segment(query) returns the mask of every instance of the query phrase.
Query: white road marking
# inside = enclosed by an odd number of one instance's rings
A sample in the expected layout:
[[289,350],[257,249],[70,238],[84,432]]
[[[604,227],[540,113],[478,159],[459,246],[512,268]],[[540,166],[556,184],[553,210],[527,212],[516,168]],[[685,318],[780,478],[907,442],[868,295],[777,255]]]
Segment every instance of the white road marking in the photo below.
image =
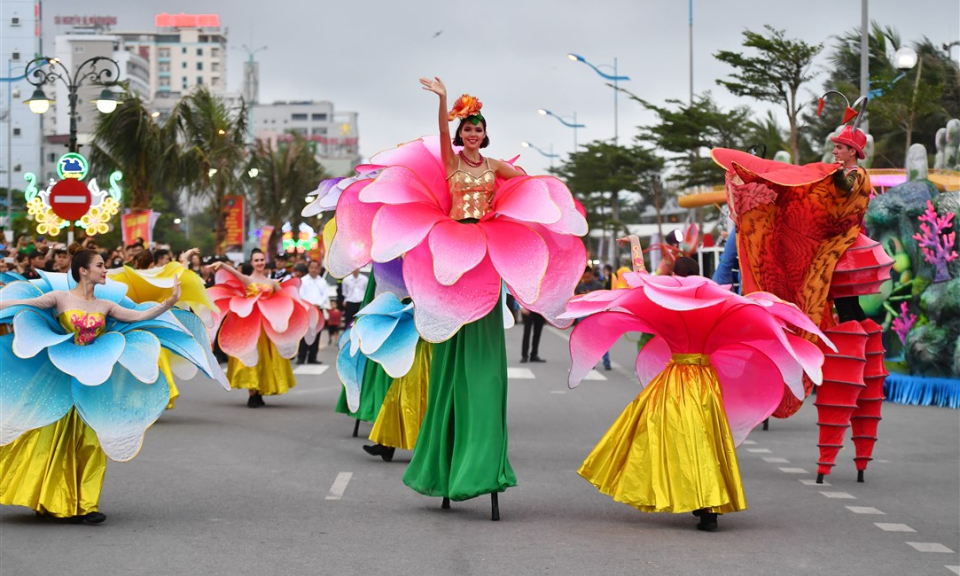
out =
[[58,195],[56,198],[56,204],[83,204],[87,202],[88,198],[82,195]]
[[846,506],[847,509],[854,513],[858,514],[881,515],[885,515],[885,513],[878,509],[874,507],[866,507],[850,506]]
[[889,460],[881,459],[876,459],[871,462],[878,463],[890,463],[890,461]]
[[535,376],[531,370],[527,368],[512,367],[508,367],[507,370],[508,379],[535,379]]
[[762,459],[768,463],[783,464],[787,464],[791,462],[788,459],[776,457],[766,457]]
[[352,472],[340,472],[337,476],[328,494],[325,499],[328,500],[340,500],[342,497],[352,476]]
[[324,373],[329,367],[328,365],[319,365],[305,364],[294,367],[293,374],[312,375],[320,375]]
[[892,523],[874,523],[874,525],[884,531],[893,532],[917,532],[906,524]]
[[852,495],[845,492],[836,492],[820,491],[821,494],[828,498],[835,499],[857,499]]
[[953,572],[959,576],[960,576],[960,566],[953,566],[947,565],[944,567]]
[[758,454],[762,453],[767,454],[771,453],[771,449],[761,448],[748,448],[746,452]]
[[566,391],[560,390],[553,390],[549,392],[552,394],[566,394]]
[[744,445],[754,445],[758,444],[754,441],[750,440],[745,440],[741,443]]
[[815,479],[799,479],[799,481],[805,485],[810,486],[831,486],[831,484],[825,481],[818,484]]
[[584,380],[607,381],[607,378],[596,370],[592,370],[584,377]]
[[778,469],[782,472],[790,474],[805,474],[809,473],[805,469],[796,467],[781,467]]
[[909,545],[920,552],[943,553],[954,553],[954,551],[942,544],[938,543],[916,542],[905,542]]

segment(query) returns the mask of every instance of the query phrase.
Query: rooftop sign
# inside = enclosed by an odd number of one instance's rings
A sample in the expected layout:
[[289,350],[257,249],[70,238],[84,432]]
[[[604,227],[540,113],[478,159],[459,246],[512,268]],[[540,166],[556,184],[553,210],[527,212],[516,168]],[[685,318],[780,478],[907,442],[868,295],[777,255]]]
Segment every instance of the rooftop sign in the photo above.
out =
[[220,23],[218,14],[184,14],[186,13],[174,14],[162,13],[155,16],[155,25],[159,28],[219,28]]

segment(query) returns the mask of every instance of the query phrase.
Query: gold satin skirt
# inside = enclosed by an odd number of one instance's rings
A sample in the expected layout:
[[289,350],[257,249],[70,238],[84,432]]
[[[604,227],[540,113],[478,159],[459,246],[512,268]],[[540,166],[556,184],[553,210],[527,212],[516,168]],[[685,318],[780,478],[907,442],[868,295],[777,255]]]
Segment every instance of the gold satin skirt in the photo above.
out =
[[414,362],[410,371],[404,376],[393,381],[384,400],[368,439],[385,446],[406,450],[414,449],[427,406],[432,350],[432,344],[421,340],[417,345]]
[[625,503],[645,512],[687,512],[702,509],[717,513],[727,513],[747,509],[733,439],[725,413],[719,379],[707,356],[696,354],[678,354],[621,414],[581,466],[578,473],[616,501]]
[[297,385],[289,359],[280,356],[275,346],[262,331],[257,344],[259,359],[258,365],[249,368],[235,358],[229,356],[227,374],[231,388],[253,390],[262,395],[279,395],[284,394]]
[[0,448],[0,504],[26,506],[38,512],[60,518],[78,516],[97,511],[106,468],[106,456],[100,446],[94,431],[83,422],[72,407],[62,419],[44,427],[28,431],[11,444]]

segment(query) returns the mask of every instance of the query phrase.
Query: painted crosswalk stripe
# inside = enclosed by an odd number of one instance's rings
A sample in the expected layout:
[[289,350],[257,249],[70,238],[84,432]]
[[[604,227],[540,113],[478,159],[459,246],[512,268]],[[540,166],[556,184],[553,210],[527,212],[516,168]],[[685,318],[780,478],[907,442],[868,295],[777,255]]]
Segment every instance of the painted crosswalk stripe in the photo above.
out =
[[562,390],[554,390],[550,391],[550,394],[566,394],[566,391]]
[[512,367],[508,367],[507,370],[508,379],[534,379],[535,377],[531,369],[526,368]]
[[835,499],[857,499],[852,495],[845,492],[834,492],[820,491],[821,494],[828,498]]
[[328,500],[340,500],[342,497],[352,476],[352,472],[340,472],[337,476],[328,494],[325,499]]
[[815,479],[798,479],[803,484],[809,486],[831,486],[831,484],[825,481],[818,484]]
[[850,506],[846,506],[847,509],[854,513],[858,514],[881,515],[885,515],[885,513],[878,509],[874,507],[866,507]]
[[748,447],[747,452],[757,454],[767,454],[771,453],[771,449],[761,448],[749,448]]
[[755,441],[751,440],[745,440],[741,443],[744,445],[756,445],[757,443]]
[[946,565],[945,568],[946,568],[959,576],[960,576],[960,566],[956,566]]
[[606,376],[600,373],[596,370],[590,370],[584,378],[584,380],[605,381],[607,380]]
[[762,459],[768,463],[783,464],[787,464],[791,462],[784,458],[774,457],[766,457]]
[[293,371],[294,374],[309,375],[321,375],[328,369],[328,365],[319,365],[307,364],[305,365],[296,366]]
[[874,525],[884,531],[893,532],[917,532],[907,525],[899,523],[874,523]]
[[797,467],[781,467],[778,469],[782,472],[790,474],[808,474],[807,470]]
[[918,542],[905,542],[919,552],[940,553],[954,553],[953,550],[940,543]]

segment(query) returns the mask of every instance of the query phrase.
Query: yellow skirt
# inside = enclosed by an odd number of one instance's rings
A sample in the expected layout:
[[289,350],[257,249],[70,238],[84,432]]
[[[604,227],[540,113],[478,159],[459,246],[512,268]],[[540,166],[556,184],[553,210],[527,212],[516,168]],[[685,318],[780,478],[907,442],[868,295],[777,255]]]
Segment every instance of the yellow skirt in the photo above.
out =
[[369,437],[372,441],[385,446],[407,450],[413,450],[426,412],[432,352],[432,344],[421,340],[417,345],[414,362],[410,371],[404,376],[393,381],[384,400]]
[[249,368],[235,358],[229,357],[227,375],[231,388],[253,390],[262,395],[279,395],[287,393],[291,388],[295,387],[296,382],[289,359],[280,356],[275,346],[262,331],[257,344],[259,359],[258,365]]
[[735,447],[722,402],[722,394],[717,374],[705,355],[675,355],[673,360],[622,413],[581,466],[578,473],[616,501],[625,503],[645,512],[687,512],[702,509],[718,513],[727,513],[746,509]]
[[166,408],[168,410],[173,410],[175,401],[180,396],[179,392],[175,384],[170,363],[170,358],[171,352],[162,348],[160,352],[159,361],[159,368],[165,377],[169,387],[170,394],[168,404]]
[[26,506],[38,512],[61,518],[78,516],[97,511],[106,468],[106,456],[100,446],[94,431],[84,423],[72,407],[62,419],[44,427],[28,431],[11,444],[0,448],[0,504]]

